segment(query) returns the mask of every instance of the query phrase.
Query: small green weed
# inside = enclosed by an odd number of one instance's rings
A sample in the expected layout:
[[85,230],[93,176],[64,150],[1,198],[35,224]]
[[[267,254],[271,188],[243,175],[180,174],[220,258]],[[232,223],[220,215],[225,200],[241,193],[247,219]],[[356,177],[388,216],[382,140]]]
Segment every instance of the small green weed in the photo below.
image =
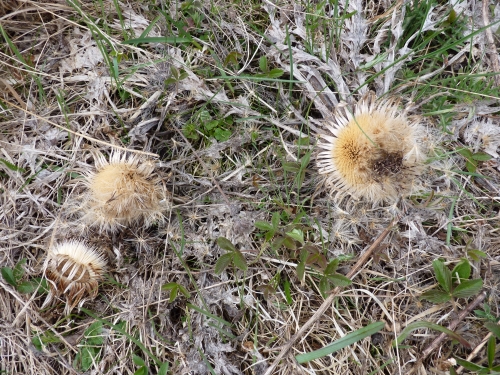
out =
[[196,141],[200,140],[201,134],[209,138],[215,138],[217,141],[222,142],[228,140],[232,134],[233,118],[231,115],[223,118],[218,118],[218,116],[213,117],[208,110],[205,109],[198,112],[192,119],[192,121],[185,125],[183,129],[183,132],[186,138]]
[[[483,366],[455,357],[457,364],[461,366],[467,370],[475,372],[478,374],[500,375],[500,365],[497,361],[495,366],[495,359],[498,360],[496,357],[497,351],[497,339],[500,339],[500,327],[496,323],[490,322],[485,323],[485,327],[490,330],[492,334],[488,340],[486,351],[487,362],[487,366]],[[456,374],[453,368],[449,370],[451,375]]]
[[25,273],[24,265],[25,265],[27,261],[26,258],[22,258],[13,268],[7,267],[2,267],[1,272],[2,276],[6,282],[16,289],[19,293],[26,294],[32,293],[36,291],[43,293],[47,293],[49,288],[46,280],[41,278],[33,278],[29,280],[23,280]]
[[284,73],[285,72],[281,69],[277,68],[270,69],[269,66],[268,61],[266,56],[262,56],[259,60],[259,67],[262,72],[255,75],[255,77],[272,78],[277,78],[281,77]]
[[80,348],[74,360],[73,366],[83,371],[87,371],[91,368],[93,364],[97,364],[100,360],[102,347],[104,343],[104,339],[102,335],[103,331],[103,325],[101,321],[96,321],[89,326],[84,332],[84,336],[79,345]]
[[37,350],[42,351],[44,345],[55,343],[59,343],[61,342],[60,338],[51,331],[48,330],[40,334],[38,334],[32,337],[31,341],[34,346]]
[[140,357],[134,354],[133,355],[133,361],[135,365],[139,366],[139,367],[134,373],[134,375],[147,375],[149,371],[149,368],[146,362]]
[[173,282],[171,282],[164,285],[163,285],[161,289],[166,291],[170,291],[169,301],[172,302],[174,301],[179,293],[180,292],[185,298],[189,299],[191,295],[187,289],[183,286],[180,284]]
[[433,289],[423,293],[420,297],[434,303],[444,303],[459,298],[467,298],[477,294],[483,288],[483,279],[475,279],[469,280],[471,273],[471,267],[469,262],[467,259],[463,259],[454,267],[451,272],[442,260],[436,259],[432,264],[439,287]]
[[459,154],[463,156],[466,160],[466,167],[467,171],[471,173],[475,173],[477,169],[478,165],[479,162],[483,162],[492,159],[492,158],[493,157],[488,154],[483,152],[478,152],[474,153],[469,149],[465,148],[461,148],[457,150]]
[[306,152],[298,161],[294,162],[283,162],[283,170],[288,173],[289,173],[293,176],[295,181],[294,185],[296,186],[297,190],[300,190],[305,178],[306,169],[310,162],[311,152]]
[[215,273],[219,274],[231,264],[242,271],[246,271],[248,268],[246,261],[242,253],[227,239],[223,237],[219,237],[217,240],[217,243],[221,249],[228,251],[217,260],[215,267]]
[[474,310],[474,314],[475,313],[477,317],[482,318],[490,322],[497,323],[500,321],[500,317],[496,317],[496,316],[492,314],[491,307],[486,303],[484,303],[482,307],[483,307],[483,310]]
[[287,255],[292,259],[298,261],[297,268],[297,277],[303,283],[305,279],[306,266],[311,267],[320,273],[319,289],[324,297],[333,287],[351,285],[351,280],[344,276],[336,272],[339,264],[339,259],[328,260],[319,246],[309,241],[305,240],[305,233],[313,228],[300,223],[301,216],[300,213],[290,225],[280,226],[281,216],[279,212],[275,212],[272,217],[271,222],[261,221],[256,221],[255,226],[262,231],[264,231],[264,239],[271,244],[271,249],[276,253],[281,249],[285,249]]
[[[81,307],[82,312],[97,320],[85,331],[89,333],[84,335],[84,347],[86,346],[92,349],[92,343],[100,350],[97,346],[100,346],[97,340],[101,340],[103,336],[98,336],[98,332],[102,332],[102,328],[104,325],[115,331],[120,333],[142,350],[143,354],[151,359],[155,364],[158,369],[158,374],[164,375],[167,373],[169,366],[168,362],[162,362],[138,339],[125,330],[125,321],[121,321],[116,324],[114,324],[105,319],[100,318],[92,311]],[[75,362],[78,358],[88,360],[91,358],[99,358],[92,355],[100,355],[100,352],[90,350],[90,351],[83,353],[85,357],[80,356],[75,358]],[[149,369],[145,361],[136,363],[135,361],[136,357],[141,358],[134,355],[134,363],[139,364],[140,368],[137,370],[142,372],[142,374],[146,374]],[[94,339],[97,341],[88,341]],[[83,363],[81,359],[79,363]]]
[[188,73],[184,70],[183,69],[179,70],[174,66],[173,65],[170,67],[171,75],[165,81],[165,86],[167,86],[173,84],[177,84],[184,79],[188,77]]

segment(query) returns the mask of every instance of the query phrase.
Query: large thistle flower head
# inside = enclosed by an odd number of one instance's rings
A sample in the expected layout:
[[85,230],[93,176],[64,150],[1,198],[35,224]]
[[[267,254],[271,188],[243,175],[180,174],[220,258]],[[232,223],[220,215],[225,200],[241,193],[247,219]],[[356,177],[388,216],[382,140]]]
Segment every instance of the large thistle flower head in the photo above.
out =
[[90,226],[98,227],[102,230],[116,231],[120,228],[136,224],[148,226],[155,222],[161,222],[164,218],[162,211],[166,209],[166,198],[159,179],[155,174],[155,164],[150,160],[144,160],[136,154],[130,155],[118,152],[113,152],[108,161],[102,154],[96,155],[95,171],[89,172],[86,179],[88,191],[85,198],[83,217],[84,222]]
[[55,297],[65,296],[67,304],[64,312],[68,314],[75,306],[89,298],[93,299],[97,295],[98,289],[98,283],[101,279],[106,267],[106,261],[103,254],[95,248],[87,245],[84,241],[71,240],[54,244],[49,249],[43,267],[43,272],[49,283],[50,287],[49,293],[43,305],[45,306],[51,302]]
[[333,122],[327,126],[328,134],[320,134],[319,146],[324,150],[317,155],[317,163],[319,173],[325,176],[326,184],[337,194],[341,196],[347,194],[359,199],[364,199],[373,203],[394,202],[400,197],[411,193],[415,186],[416,177],[422,172],[424,156],[420,148],[418,136],[420,124],[416,121],[408,119],[398,107],[398,101],[393,99],[377,101],[375,95],[370,92],[359,101],[352,112],[346,106],[339,109]]

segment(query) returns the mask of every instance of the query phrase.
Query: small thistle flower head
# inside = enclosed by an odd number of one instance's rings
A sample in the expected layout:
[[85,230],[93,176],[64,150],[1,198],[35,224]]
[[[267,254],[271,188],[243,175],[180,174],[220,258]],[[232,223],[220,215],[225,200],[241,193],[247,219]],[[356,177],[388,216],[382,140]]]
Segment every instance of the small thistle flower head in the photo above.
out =
[[347,194],[355,198],[369,201],[373,203],[394,202],[401,196],[411,193],[415,185],[415,180],[422,170],[424,158],[418,141],[419,126],[418,122],[409,120],[398,108],[398,100],[389,99],[377,102],[374,93],[368,93],[355,107],[354,114],[345,107],[339,110],[333,123],[327,126],[329,134],[320,134],[319,146],[323,149],[317,156],[317,164],[320,174],[324,175],[326,184],[341,198]]
[[68,314],[77,305],[88,297],[92,299],[97,295],[98,289],[98,283],[101,279],[106,267],[106,262],[102,253],[95,248],[87,245],[83,241],[71,240],[55,244],[49,248],[43,268],[44,274],[50,285],[50,291],[48,296],[43,305],[46,306],[54,297],[65,296],[67,302],[65,313]]
[[153,223],[164,219],[162,212],[165,208],[166,198],[163,193],[159,180],[154,173],[154,163],[150,161],[144,161],[137,155],[128,155],[116,152],[111,155],[109,162],[101,155],[96,155],[96,170],[88,174],[86,182],[88,189],[88,193],[85,200],[83,220],[90,226],[98,227],[102,230],[116,231],[120,228],[136,224],[143,224],[148,227]]

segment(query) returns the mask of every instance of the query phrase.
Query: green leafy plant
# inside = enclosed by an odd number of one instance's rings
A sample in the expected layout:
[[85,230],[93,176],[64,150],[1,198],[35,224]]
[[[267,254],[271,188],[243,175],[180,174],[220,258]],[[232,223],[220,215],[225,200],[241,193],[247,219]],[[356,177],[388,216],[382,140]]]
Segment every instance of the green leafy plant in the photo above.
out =
[[479,261],[482,259],[487,258],[487,254],[484,252],[478,249],[469,249],[471,250],[467,250],[467,254],[471,259],[475,261]]
[[102,346],[104,344],[103,329],[102,321],[96,321],[89,326],[84,332],[84,336],[79,346],[80,348],[74,360],[74,366],[83,371],[89,370],[92,366],[100,361]]
[[467,298],[477,294],[482,289],[483,285],[482,279],[475,279],[469,280],[471,273],[471,267],[469,262],[466,258],[457,263],[451,272],[442,260],[437,259],[433,261],[432,265],[434,270],[434,273],[439,285],[438,287],[423,293],[420,297],[434,303],[444,303],[459,298]]
[[24,265],[25,265],[27,261],[26,258],[22,258],[13,268],[7,267],[2,267],[0,271],[5,281],[13,287],[20,293],[27,294],[37,291],[44,293],[48,292],[48,285],[46,279],[37,278],[33,278],[29,280],[23,280],[25,273]]
[[134,354],[133,355],[133,361],[135,365],[139,366],[139,367],[134,373],[134,375],[147,375],[149,371],[149,368],[146,362],[140,357]]
[[183,286],[180,284],[173,282],[171,282],[164,285],[163,285],[161,289],[166,291],[170,291],[169,301],[172,302],[174,301],[179,293],[180,292],[185,298],[189,299],[191,295],[187,289]]
[[81,310],[86,314],[95,319],[103,325],[109,326],[112,329],[120,333],[140,348],[144,354],[150,358],[156,365],[159,369],[158,371],[158,375],[166,375],[168,370],[169,366],[168,362],[163,362],[158,359],[141,341],[132,335],[128,333],[125,329],[125,322],[121,321],[116,324],[110,322],[97,316],[95,313],[90,310],[86,309],[82,307]]
[[293,174],[295,178],[297,186],[299,190],[302,185],[305,178],[306,169],[310,161],[311,154],[312,153],[308,152],[297,161],[295,162],[284,162],[283,167],[284,171]]
[[217,243],[221,249],[228,251],[217,260],[215,267],[215,273],[219,274],[231,264],[242,271],[246,271],[248,268],[246,261],[243,255],[228,239],[220,236],[217,240]]
[[464,360],[460,358],[455,357],[457,364],[461,366],[470,371],[476,372],[478,374],[500,374],[500,363],[495,364],[495,359],[497,351],[496,347],[496,343],[497,339],[500,339],[500,327],[497,323],[490,322],[485,323],[485,327],[489,329],[492,334],[488,340],[486,351],[487,366],[482,366],[469,361]]
[[179,71],[176,67],[172,65],[170,68],[171,73],[169,77],[165,81],[165,86],[173,84],[177,84],[184,79],[188,77],[188,73],[184,70],[182,69]]
[[372,323],[362,328],[349,333],[345,335],[345,336],[329,345],[315,351],[298,355],[296,357],[297,363],[303,363],[307,362],[326,356],[335,352],[345,347],[361,340],[376,333],[381,330],[385,325],[384,321]]
[[464,148],[460,148],[462,149],[457,150],[459,154],[463,156],[466,160],[466,167],[467,171],[471,173],[475,173],[477,169],[478,163],[481,161],[487,161],[491,159],[492,157],[488,154],[483,152],[479,152],[473,153],[470,149]]
[[[149,366],[147,362],[143,359],[136,355],[134,353],[132,358],[135,365],[139,366],[139,367],[134,373],[134,375],[147,375],[149,372]],[[165,375],[168,373],[169,367],[169,362],[165,362],[159,367],[157,375]]]
[[350,279],[343,275],[336,272],[339,264],[339,259],[333,259],[326,267],[320,279],[319,287],[324,296],[326,295],[328,291],[338,286],[343,287],[350,285],[352,282]]
[[262,56],[259,60],[259,67],[262,72],[262,73],[255,74],[255,77],[272,78],[277,78],[281,77],[284,73],[285,72],[281,69],[277,68],[270,69],[267,58],[266,56]]
[[37,334],[32,337],[31,341],[34,346],[37,350],[42,351],[43,347],[44,346],[48,344],[55,343],[60,343],[61,341],[59,337],[52,332],[53,331],[48,330],[40,334]]
[[288,256],[298,262],[297,267],[297,277],[303,283],[305,279],[306,266],[310,267],[317,271],[320,275],[319,286],[320,291],[324,297],[333,287],[351,285],[351,280],[344,276],[336,272],[340,259],[334,259],[329,261],[323,252],[321,247],[305,239],[306,237],[305,233],[311,230],[312,228],[299,222],[303,214],[298,214],[291,224],[280,226],[281,216],[278,211],[272,214],[271,222],[261,221],[256,221],[255,226],[264,232],[264,239],[271,244],[271,249],[276,252],[283,248]]
[[193,140],[199,140],[201,134],[202,134],[209,138],[215,138],[217,141],[222,142],[228,140],[232,134],[233,118],[231,115],[220,119],[214,119],[208,110],[201,110],[193,117],[193,121],[185,125],[183,129],[183,132],[186,137]]
[[238,68],[239,65],[238,64],[239,61],[243,56],[244,55],[239,52],[234,50],[228,54],[224,60],[224,66],[228,67],[227,66],[231,65],[237,68]]
[[491,307],[486,303],[484,303],[482,307],[483,307],[483,310],[474,310],[474,314],[475,313],[477,317],[482,318],[488,321],[488,322],[497,323],[500,321],[500,317],[497,317],[491,313]]

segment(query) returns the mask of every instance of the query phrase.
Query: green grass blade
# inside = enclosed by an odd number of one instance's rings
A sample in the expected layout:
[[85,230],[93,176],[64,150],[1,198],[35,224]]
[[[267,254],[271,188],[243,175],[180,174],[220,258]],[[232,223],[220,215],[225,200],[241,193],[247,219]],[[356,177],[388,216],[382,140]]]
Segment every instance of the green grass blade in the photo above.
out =
[[202,309],[190,303],[188,303],[187,306],[192,309],[202,314],[219,322],[229,327],[232,327],[232,324],[221,318]]
[[[423,56],[417,57],[407,63],[413,65],[421,61],[426,59],[430,59],[434,56],[444,53],[454,45],[457,45],[468,40],[481,33],[488,28],[493,26],[500,21],[496,21],[469,34],[455,41],[450,45],[446,45],[434,51]],[[357,93],[364,86],[368,85],[372,82],[378,77],[386,73],[386,71],[393,67],[395,65],[407,59],[411,55],[415,53],[415,50],[419,50],[417,45],[414,49],[402,56],[386,67],[379,72],[372,75],[362,84],[355,90],[354,90],[353,94]]]
[[402,341],[404,341],[413,330],[424,328],[432,329],[446,334],[453,339],[457,340],[463,345],[468,348],[470,348],[470,344],[462,337],[456,333],[444,327],[434,323],[424,321],[415,322],[410,324],[402,331],[400,335],[397,339],[393,341],[393,346],[400,345]]
[[142,33],[139,38],[139,39],[144,38],[146,38],[149,33],[160,19],[161,19],[162,15],[160,14],[150,23]]
[[262,81],[280,82],[289,83],[307,83],[303,81],[299,81],[291,79],[282,79],[274,78],[262,77],[246,75],[240,75],[238,76],[221,76],[213,77],[209,79],[207,79],[208,81],[213,80],[221,79],[232,80],[239,80]]
[[159,366],[161,366],[162,362],[150,351],[147,349],[141,341],[135,338],[128,333],[117,325],[113,324],[106,320],[99,317],[91,311],[82,307],[81,310],[88,315],[97,320],[110,327],[125,336],[140,348],[146,354]]
[[4,164],[7,168],[13,171],[20,172],[24,172],[27,171],[23,168],[17,167],[17,166],[2,158],[0,158],[0,162]]
[[361,340],[378,332],[385,326],[385,322],[378,322],[372,323],[362,328],[352,332],[340,339],[331,344],[312,352],[301,354],[296,356],[297,363],[303,363],[307,362],[326,356],[339,350],[345,347]]
[[149,43],[164,43],[171,44],[184,43],[188,43],[192,42],[192,38],[184,37],[178,37],[172,36],[174,37],[141,37],[133,39],[130,39],[123,41],[123,44],[140,45],[138,44]]

